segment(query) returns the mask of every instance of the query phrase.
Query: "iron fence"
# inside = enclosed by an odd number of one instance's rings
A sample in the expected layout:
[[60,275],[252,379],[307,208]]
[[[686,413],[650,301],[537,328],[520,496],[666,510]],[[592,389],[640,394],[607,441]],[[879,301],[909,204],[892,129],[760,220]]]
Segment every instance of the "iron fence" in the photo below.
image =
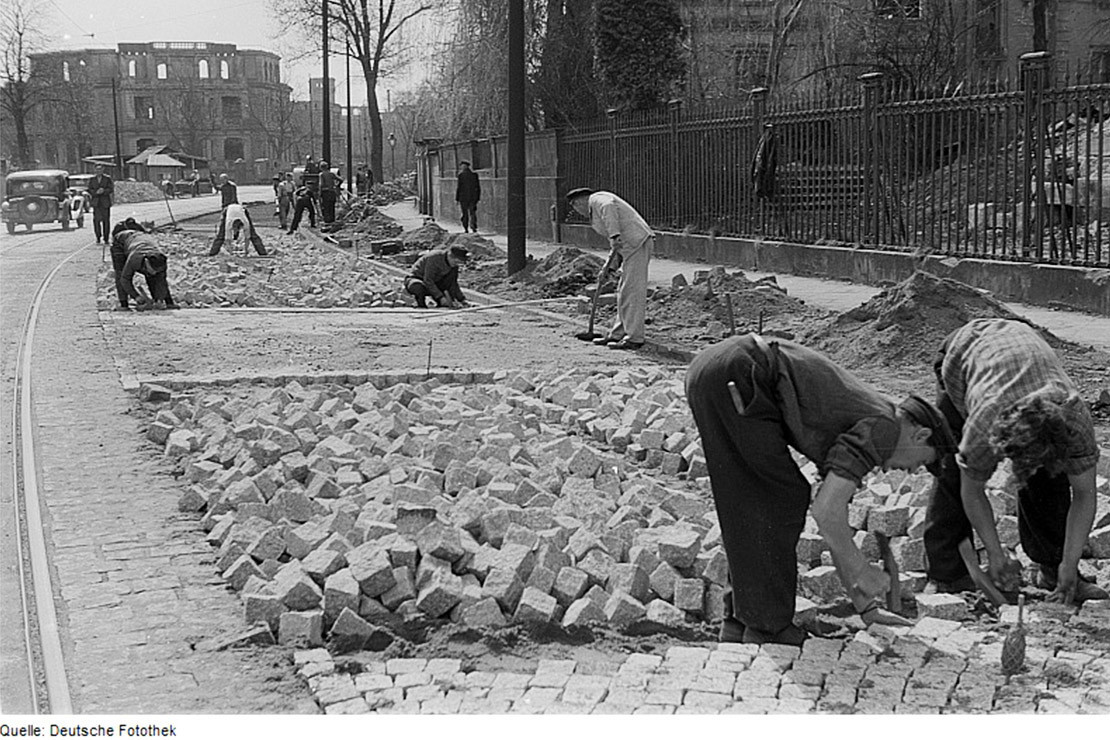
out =
[[[690,110],[674,104],[662,109],[615,115],[562,133],[557,147],[559,180],[567,189],[583,185],[616,192],[635,206],[654,228],[910,251],[915,253],[1090,266],[1110,266],[1110,231],[1102,223],[1110,213],[1110,125],[1110,85],[1051,73],[1047,54],[1023,56],[1019,78],[959,85],[928,93],[890,88],[879,75],[863,75],[858,93],[819,100],[769,101],[767,91],[756,91],[747,105],[731,108]],[[763,134],[775,140],[774,188],[757,196],[752,170],[756,149]]]

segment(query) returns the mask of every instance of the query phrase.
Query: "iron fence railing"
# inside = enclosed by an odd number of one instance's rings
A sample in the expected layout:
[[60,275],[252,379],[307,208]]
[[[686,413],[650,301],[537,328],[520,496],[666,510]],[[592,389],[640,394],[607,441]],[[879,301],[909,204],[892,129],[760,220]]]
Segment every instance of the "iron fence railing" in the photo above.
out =
[[[655,228],[911,251],[915,253],[1091,266],[1110,266],[1110,229],[1102,226],[1110,211],[1110,84],[1052,77],[1047,54],[1025,55],[1018,79],[952,86],[934,93],[890,89],[879,75],[863,75],[858,94],[817,101],[768,102],[767,91],[755,91],[750,102],[740,108],[687,110],[676,104],[657,110],[615,115],[560,134],[557,176],[566,189],[582,185],[614,191],[634,205]],[[751,168],[761,134],[772,133],[776,144],[773,194],[757,196]]]

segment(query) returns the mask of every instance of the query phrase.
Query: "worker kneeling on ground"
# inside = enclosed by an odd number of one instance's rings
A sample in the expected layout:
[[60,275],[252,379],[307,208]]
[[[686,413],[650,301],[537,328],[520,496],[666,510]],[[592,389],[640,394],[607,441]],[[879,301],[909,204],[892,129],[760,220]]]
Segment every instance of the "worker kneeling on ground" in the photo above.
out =
[[1032,327],[1020,321],[978,318],[952,333],[944,342],[935,366],[938,384],[937,405],[960,440],[958,450],[941,460],[937,487],[928,507],[924,540],[928,562],[929,592],[956,592],[975,588],[958,549],[976,531],[988,554],[988,576],[1003,593],[1019,589],[1022,566],[1003,549],[984,487],[1002,458],[1010,458],[1019,486],[1017,507],[1019,537],[1025,554],[1039,566],[1037,585],[1052,592],[1048,599],[1068,603],[1109,598],[1106,592],[1078,573],[1078,563],[1096,515],[1096,466],[1099,456],[1091,414],[1053,350]]
[[813,502],[813,513],[849,598],[866,623],[909,624],[906,620],[879,607],[879,598],[891,588],[888,574],[868,562],[854,543],[846,511],[863,477],[874,468],[913,470],[931,464],[955,443],[939,411],[918,397],[911,397],[897,405],[818,352],[792,342],[752,334],[728,339],[701,351],[691,363],[686,376],[686,394],[701,438],[730,571],[733,613],[721,626],[721,641],[801,645],[807,633],[793,624],[797,581],[796,548],[810,504],[810,485],[791,456],[791,446],[817,465],[824,479]]
[[[167,259],[152,236],[146,233],[140,224],[130,218],[114,226],[110,249],[115,275],[116,288],[121,310],[129,309],[129,299],[135,299],[137,310],[179,308],[172,299],[167,280]],[[144,275],[150,295],[133,283],[137,273]]]
[[217,228],[217,232],[210,249],[209,256],[217,255],[225,242],[226,236],[230,232],[233,241],[243,233],[253,246],[258,254],[263,256],[267,254],[262,239],[255,229],[248,210],[242,204],[232,203],[223,208],[222,214]]
[[458,284],[459,266],[468,260],[468,251],[460,246],[453,246],[448,249],[431,251],[421,256],[414,264],[410,274],[405,279],[405,290],[415,297],[417,308],[427,308],[426,299],[432,297],[438,306],[452,308],[467,305],[467,301]]

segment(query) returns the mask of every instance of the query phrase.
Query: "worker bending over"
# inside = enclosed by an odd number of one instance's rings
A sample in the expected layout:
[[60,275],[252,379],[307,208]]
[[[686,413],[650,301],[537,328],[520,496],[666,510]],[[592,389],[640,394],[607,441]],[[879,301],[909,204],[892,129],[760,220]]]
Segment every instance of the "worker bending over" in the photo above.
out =
[[1078,573],[1078,563],[1096,514],[1096,466],[1099,456],[1091,414],[1054,352],[1035,329],[1020,321],[978,318],[947,336],[935,366],[938,384],[937,405],[960,440],[957,451],[941,459],[938,484],[928,508],[924,541],[928,560],[929,592],[953,592],[975,588],[957,548],[976,531],[988,555],[988,574],[1002,592],[1014,592],[1020,587],[1021,567],[1001,545],[984,485],[1003,458],[1010,458],[1018,484],[1018,530],[1024,553],[1039,566],[1037,585],[1051,591],[1050,600],[1069,603],[1108,598],[1107,593]]
[[240,233],[244,233],[259,255],[266,256],[267,252],[260,236],[253,226],[253,222],[246,207],[238,203],[232,203],[223,208],[222,214],[209,252],[209,256],[217,255],[225,242],[226,235],[230,232],[233,240],[237,239]]
[[[110,249],[115,275],[116,288],[121,310],[129,309],[129,299],[135,299],[137,310],[158,309],[176,309],[167,281],[167,259],[152,236],[146,233],[140,224],[130,218],[114,226]],[[134,284],[135,274],[142,274],[149,289],[149,295],[140,287]]]
[[405,290],[415,297],[417,308],[427,308],[426,300],[429,296],[441,307],[454,308],[467,305],[467,301],[458,284],[459,265],[465,263],[468,258],[468,251],[460,246],[453,246],[445,250],[436,250],[425,253],[413,265],[411,272],[405,279]]
[[796,548],[810,505],[810,486],[790,453],[791,446],[817,465],[823,480],[813,502],[813,514],[854,607],[867,623],[908,624],[901,618],[880,608],[877,600],[890,589],[889,575],[868,562],[854,543],[847,516],[848,504],[866,473],[875,468],[913,470],[930,463],[955,444],[940,413],[921,398],[911,397],[897,405],[819,353],[792,342],[751,334],[727,339],[700,352],[690,364],[686,378],[686,394],[701,438],[732,583],[732,614],[721,627],[721,641],[801,645],[806,633],[793,624],[797,579]]

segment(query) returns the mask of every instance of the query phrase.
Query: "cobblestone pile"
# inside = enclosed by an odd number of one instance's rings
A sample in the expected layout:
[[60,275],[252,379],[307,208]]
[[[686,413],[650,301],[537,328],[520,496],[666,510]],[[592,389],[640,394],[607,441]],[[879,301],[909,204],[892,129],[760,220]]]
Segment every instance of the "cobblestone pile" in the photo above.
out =
[[[209,242],[196,236],[168,233],[155,236],[168,258],[168,278],[175,301],[183,307],[298,307],[317,308],[407,305],[411,302],[399,280],[368,269],[362,269],[354,258],[317,245],[313,242],[284,236],[276,243],[268,241],[267,246],[274,253],[268,257],[241,256],[230,243],[215,257],[208,257]],[[105,262],[98,275],[98,309],[109,309],[117,303],[111,262]]]
[[[280,387],[193,392],[177,396],[148,386],[142,397],[163,402],[146,435],[179,462],[190,487],[179,503],[183,511],[202,512],[209,541],[219,548],[217,567],[229,585],[242,592],[248,624],[262,623],[282,643],[331,646],[350,651],[391,640],[382,632],[442,619],[481,629],[516,623],[553,623],[569,628],[601,623],[619,631],[646,624],[682,627],[721,619],[728,573],[700,446],[684,397],[680,375],[660,368],[592,375],[500,373],[486,378],[465,374],[426,380],[402,375],[368,377],[352,387],[289,382]],[[907,613],[957,624],[972,615],[960,597],[922,595],[924,507],[932,479],[894,472],[871,478],[850,505],[849,519],[866,558],[880,560],[876,535],[887,535],[901,566]],[[829,629],[829,607],[843,601],[842,588],[811,518],[799,544],[799,620]],[[1004,544],[1017,544],[1014,496],[999,477],[989,487]],[[857,616],[838,622],[846,630],[864,628]],[[813,481],[814,465],[806,462],[802,470]]]

